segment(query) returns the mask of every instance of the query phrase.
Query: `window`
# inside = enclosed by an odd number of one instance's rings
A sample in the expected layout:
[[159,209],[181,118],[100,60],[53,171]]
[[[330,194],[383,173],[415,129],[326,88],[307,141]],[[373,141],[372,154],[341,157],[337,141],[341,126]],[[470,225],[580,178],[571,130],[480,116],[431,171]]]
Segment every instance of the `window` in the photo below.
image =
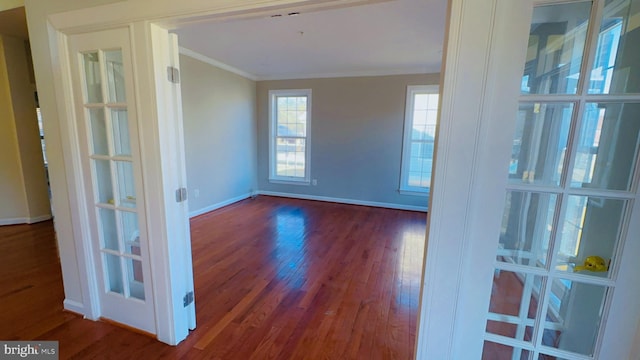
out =
[[400,193],[407,193],[428,194],[431,183],[432,164],[434,148],[434,143],[438,109],[439,93],[438,86],[408,86],[407,93],[404,133]]
[[270,168],[270,181],[308,185],[310,180],[309,157],[309,135],[311,115],[311,89],[303,90],[273,90],[269,92],[270,101],[269,106],[270,140],[270,156],[269,160]]
[[48,161],[46,155],[46,147],[44,138],[43,121],[41,112],[40,107],[36,107],[36,112],[38,121],[39,131],[42,151],[45,167],[48,166]]

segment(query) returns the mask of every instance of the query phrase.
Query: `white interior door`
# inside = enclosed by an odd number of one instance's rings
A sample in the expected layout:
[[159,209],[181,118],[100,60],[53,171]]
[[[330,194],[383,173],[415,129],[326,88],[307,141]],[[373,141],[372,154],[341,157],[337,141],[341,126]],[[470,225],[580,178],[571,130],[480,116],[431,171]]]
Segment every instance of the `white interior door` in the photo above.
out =
[[637,306],[631,309],[640,291],[637,262],[640,255],[638,223],[640,218],[638,199],[640,128],[640,0],[598,0],[594,1],[547,1],[538,5],[522,1],[521,12],[532,12],[532,16],[518,110],[510,119],[515,125],[508,173],[498,175],[508,178],[504,198],[502,225],[493,264],[494,273],[491,291],[480,291],[490,298],[486,316],[482,359],[627,359],[640,315]]
[[129,28],[118,29],[70,36],[68,44],[79,144],[79,157],[83,174],[88,221],[90,225],[94,264],[96,273],[101,316],[151,333],[156,333],[155,317],[149,260],[149,254],[139,140]]

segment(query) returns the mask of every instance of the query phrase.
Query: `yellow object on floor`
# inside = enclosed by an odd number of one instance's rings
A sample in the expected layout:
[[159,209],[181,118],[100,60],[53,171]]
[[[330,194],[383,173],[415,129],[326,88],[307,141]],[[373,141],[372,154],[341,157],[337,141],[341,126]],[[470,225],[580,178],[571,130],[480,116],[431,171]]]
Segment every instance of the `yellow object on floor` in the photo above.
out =
[[600,272],[604,272],[608,271],[608,267],[604,259],[598,256],[588,256],[585,260],[583,265],[579,265],[574,267],[574,272],[588,270],[586,271]]

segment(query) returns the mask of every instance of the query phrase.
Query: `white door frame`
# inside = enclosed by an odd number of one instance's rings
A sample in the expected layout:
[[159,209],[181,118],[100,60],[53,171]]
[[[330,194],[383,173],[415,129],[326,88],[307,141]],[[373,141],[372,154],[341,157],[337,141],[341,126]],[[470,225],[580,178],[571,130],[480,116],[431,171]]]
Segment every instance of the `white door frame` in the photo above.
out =
[[[427,244],[417,343],[417,358],[432,359],[468,359],[481,352],[484,327],[477,328],[483,322],[485,313],[468,311],[472,303],[486,311],[490,302],[468,291],[477,283],[490,285],[493,272],[490,266],[474,266],[474,260],[495,257],[496,248],[476,246],[483,239],[494,239],[497,246],[504,202],[504,188],[507,182],[506,173],[515,123],[506,125],[495,119],[513,118],[517,110],[518,82],[524,62],[525,51],[516,51],[523,45],[517,41],[528,34],[528,22],[525,18],[520,28],[508,28],[502,20],[512,4],[521,0],[489,0],[485,1],[451,1],[443,73],[441,102],[432,195],[429,206]],[[500,142],[490,142],[489,133],[499,134]],[[497,182],[491,174],[506,174]],[[513,54],[507,54],[507,49],[513,50]]]

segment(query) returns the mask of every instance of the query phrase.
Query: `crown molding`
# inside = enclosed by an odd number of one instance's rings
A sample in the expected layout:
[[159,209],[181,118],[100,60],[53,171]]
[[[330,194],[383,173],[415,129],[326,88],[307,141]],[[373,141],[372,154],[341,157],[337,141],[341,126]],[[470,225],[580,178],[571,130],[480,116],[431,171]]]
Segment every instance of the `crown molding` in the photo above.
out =
[[372,70],[354,71],[327,73],[307,73],[289,74],[267,75],[255,75],[232,66],[192,50],[179,46],[180,54],[184,55],[236,74],[254,81],[294,80],[299,79],[339,78],[350,77],[385,76],[402,75],[423,74],[440,73],[441,69],[438,67],[431,67],[425,66],[396,68],[380,70]]
[[249,79],[255,81],[260,80],[254,75],[227,64],[211,58],[207,56],[197,52],[180,46],[179,49],[180,54],[187,56],[206,63],[219,68],[233,73]]

